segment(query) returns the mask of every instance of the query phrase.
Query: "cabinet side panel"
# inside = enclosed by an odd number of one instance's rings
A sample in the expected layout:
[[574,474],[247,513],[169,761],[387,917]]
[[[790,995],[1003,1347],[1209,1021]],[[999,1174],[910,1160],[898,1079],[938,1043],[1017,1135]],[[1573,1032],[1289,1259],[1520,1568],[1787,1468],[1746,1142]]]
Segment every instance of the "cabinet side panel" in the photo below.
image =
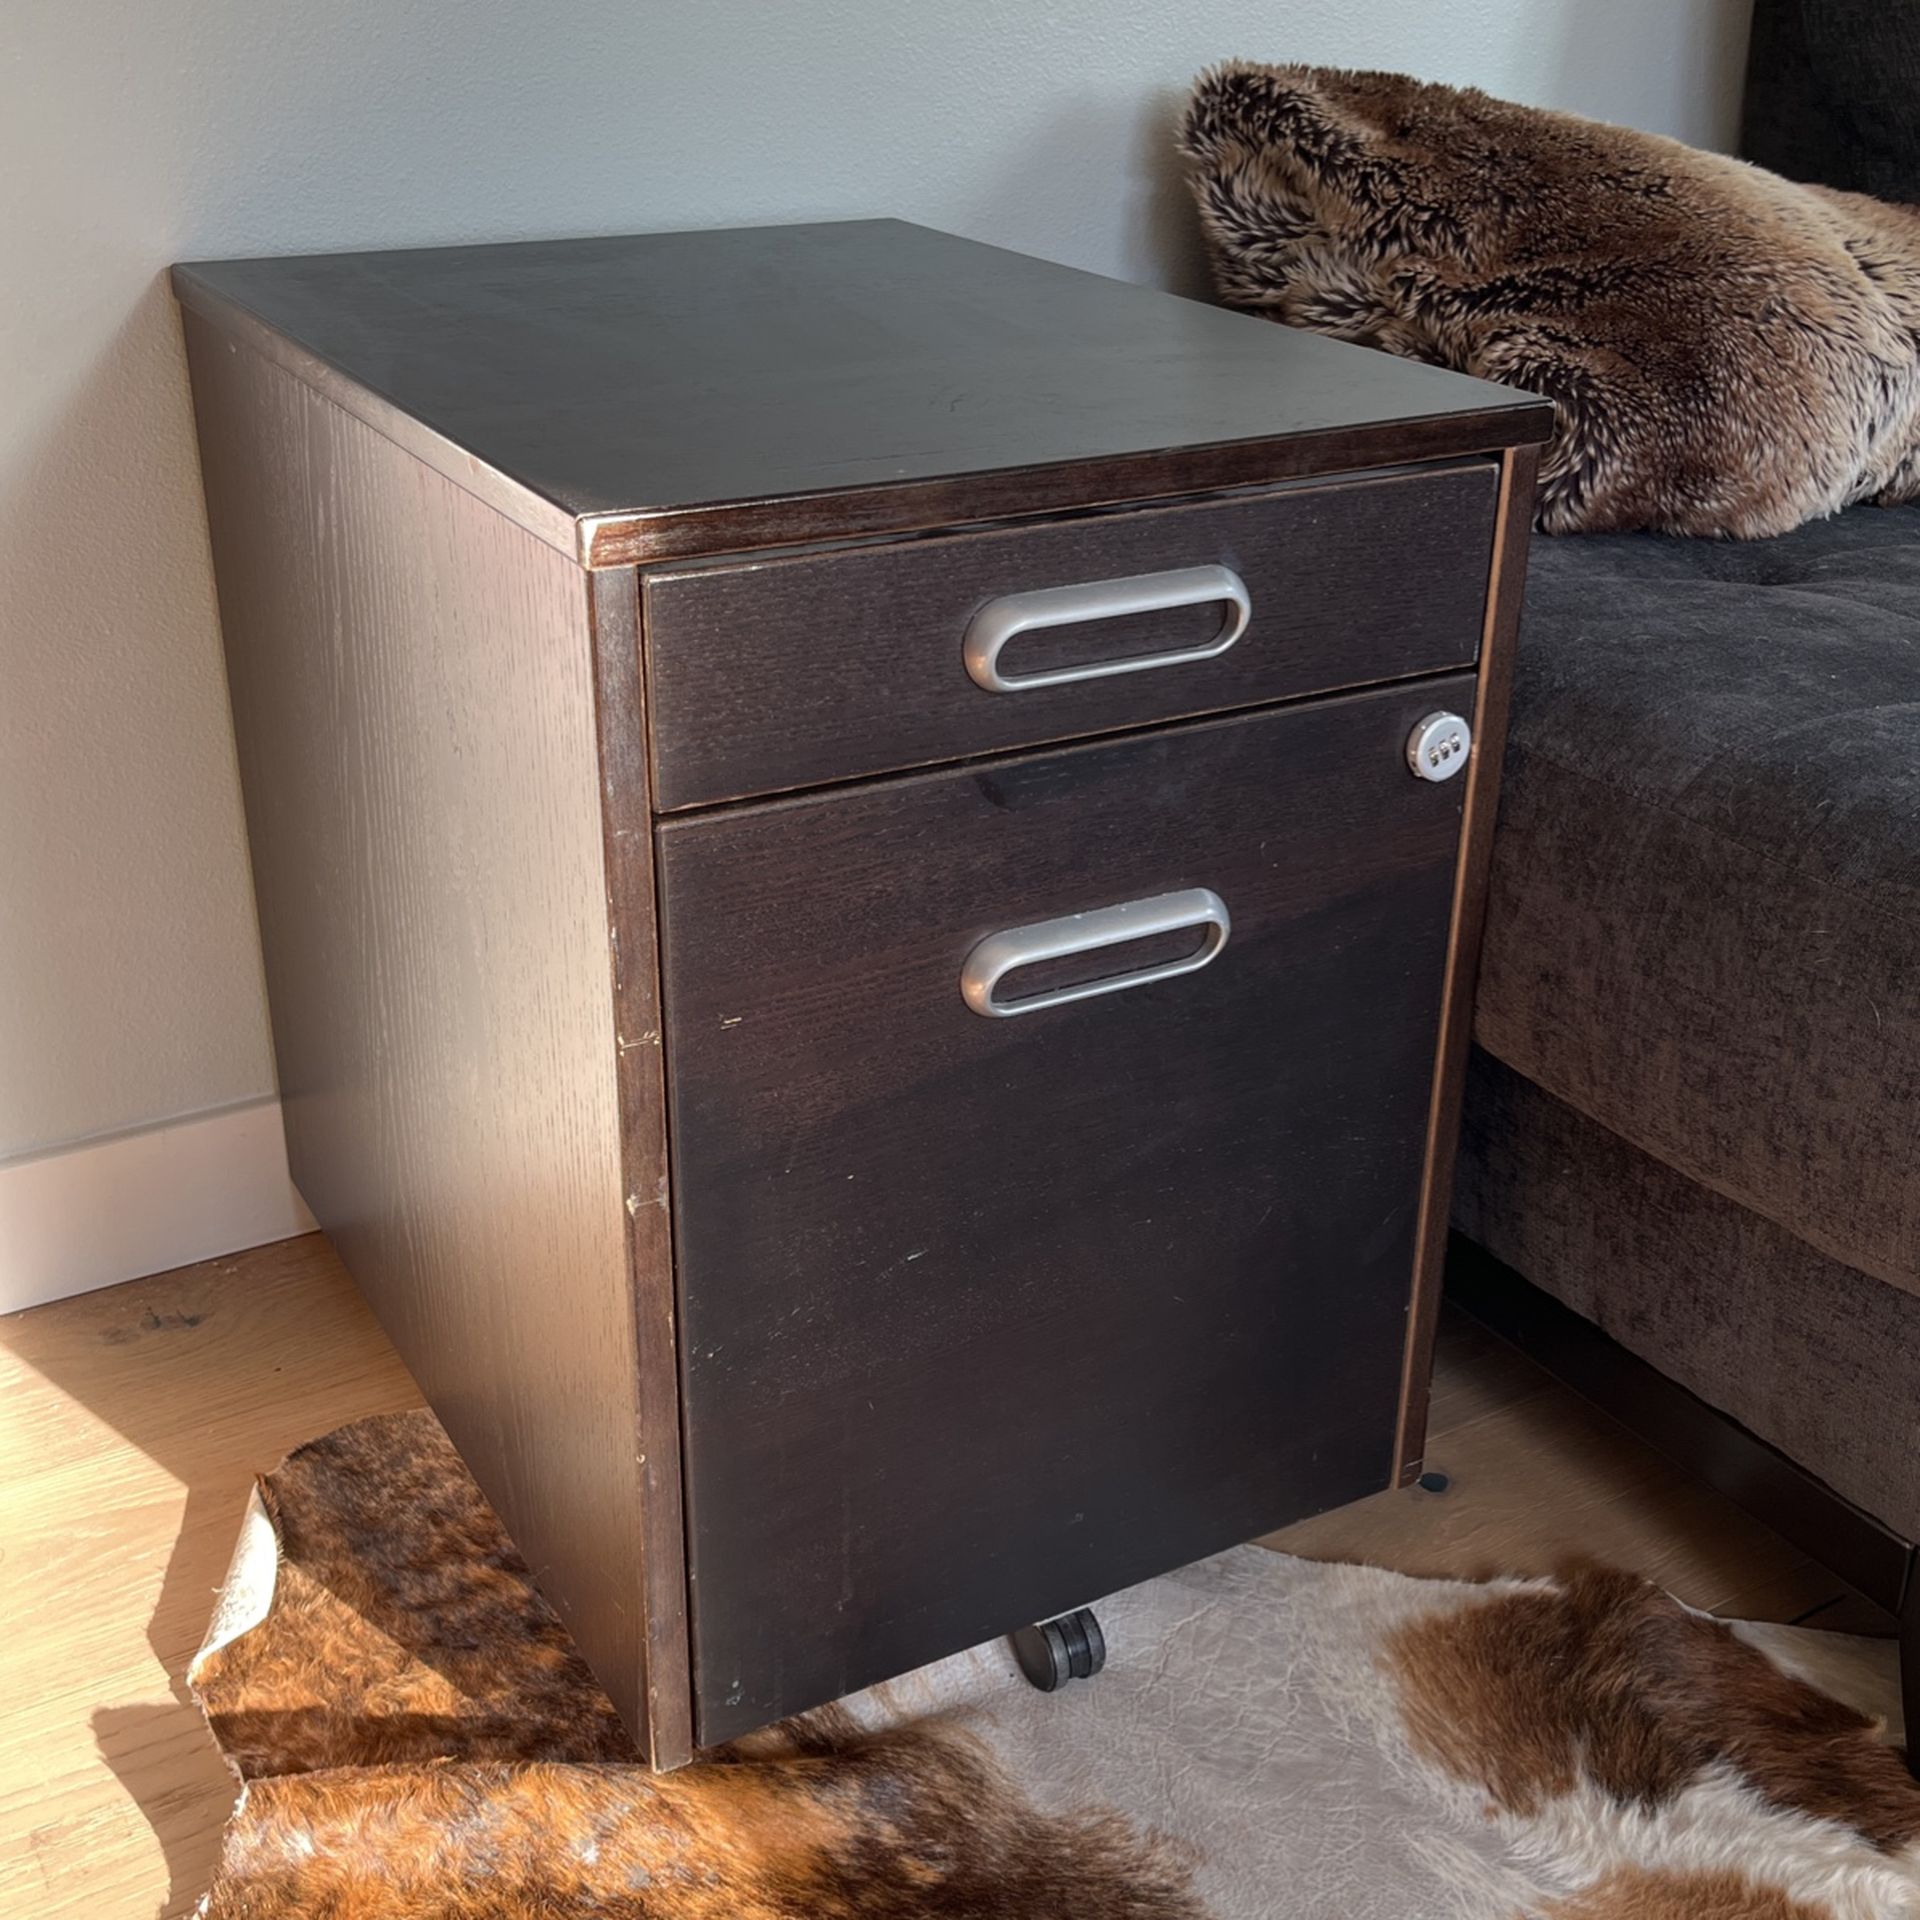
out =
[[627,1722],[645,1739],[639,1435],[587,576],[575,566],[296,381],[188,316],[186,324],[282,1097],[295,1179]]
[[1512,677],[1540,450],[1528,445],[1511,448],[1503,455],[1472,728],[1475,748],[1464,778],[1466,789],[1441,1026],[1437,1048],[1413,1292],[1409,1313],[1400,1417],[1395,1439],[1395,1480],[1405,1486],[1419,1476],[1423,1461],[1431,1397],[1431,1373],[1442,1291],[1454,1168]]

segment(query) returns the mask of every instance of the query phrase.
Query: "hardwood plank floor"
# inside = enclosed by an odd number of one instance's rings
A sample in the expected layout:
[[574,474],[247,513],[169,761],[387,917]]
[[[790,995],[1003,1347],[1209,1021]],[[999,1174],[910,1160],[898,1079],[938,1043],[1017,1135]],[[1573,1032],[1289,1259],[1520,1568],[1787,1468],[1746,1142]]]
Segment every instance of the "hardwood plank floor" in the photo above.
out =
[[235,1789],[183,1684],[232,1550],[251,1478],[300,1442],[351,1418],[420,1404],[417,1389],[323,1239],[311,1235],[0,1319],[0,1701],[0,1914],[97,1920],[188,1914],[206,1886]]
[[[323,1239],[309,1236],[0,1319],[0,1853],[0,1914],[62,1920],[145,1920],[188,1913],[206,1884],[234,1789],[183,1686],[234,1540],[251,1476],[304,1440],[350,1419],[420,1404],[416,1389]],[[1428,1465],[1451,1476],[1446,1492],[1394,1492],[1277,1535],[1270,1544],[1321,1557],[1360,1558],[1418,1573],[1540,1572],[1579,1550],[1647,1571],[1693,1604],[1775,1620],[1809,1613],[1858,1626],[1858,1606],[1801,1554],[1634,1442],[1502,1343],[1467,1322],[1449,1319],[1442,1333]]]
[[1426,1467],[1447,1477],[1444,1492],[1417,1487],[1388,1492],[1272,1535],[1263,1544],[1312,1558],[1365,1561],[1417,1575],[1464,1578],[1549,1574],[1573,1558],[1597,1559],[1644,1573],[1692,1606],[1729,1616],[1786,1622],[1828,1608],[1849,1631],[1887,1629],[1843,1583],[1759,1522],[1642,1443],[1497,1337],[1449,1308],[1438,1348]]

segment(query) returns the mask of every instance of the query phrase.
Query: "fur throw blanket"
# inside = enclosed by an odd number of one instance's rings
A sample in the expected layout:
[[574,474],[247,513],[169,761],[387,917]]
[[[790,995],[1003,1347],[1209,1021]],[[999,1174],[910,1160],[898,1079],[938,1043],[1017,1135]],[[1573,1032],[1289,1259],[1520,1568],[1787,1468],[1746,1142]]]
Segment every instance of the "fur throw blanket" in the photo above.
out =
[[1791,182],[1744,163],[1654,136],[1390,74],[1231,63],[1198,82],[1181,129],[1219,292],[1231,306],[1535,392],[1554,402],[1558,428],[1544,464],[1537,523],[1548,532],[1653,529],[1685,535],[1770,536],[1864,500],[1896,505],[1920,494],[1920,210]]

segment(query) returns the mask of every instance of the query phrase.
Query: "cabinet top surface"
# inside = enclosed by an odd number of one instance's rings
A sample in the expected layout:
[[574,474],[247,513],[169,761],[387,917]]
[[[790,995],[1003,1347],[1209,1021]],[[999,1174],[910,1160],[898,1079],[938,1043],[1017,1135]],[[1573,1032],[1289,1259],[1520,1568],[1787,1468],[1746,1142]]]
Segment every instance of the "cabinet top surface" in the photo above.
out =
[[1549,411],[1533,396],[894,220],[204,263],[175,269],[178,297],[223,332],[267,354],[588,565],[615,565],[802,539],[843,537],[1494,448],[1544,438]]

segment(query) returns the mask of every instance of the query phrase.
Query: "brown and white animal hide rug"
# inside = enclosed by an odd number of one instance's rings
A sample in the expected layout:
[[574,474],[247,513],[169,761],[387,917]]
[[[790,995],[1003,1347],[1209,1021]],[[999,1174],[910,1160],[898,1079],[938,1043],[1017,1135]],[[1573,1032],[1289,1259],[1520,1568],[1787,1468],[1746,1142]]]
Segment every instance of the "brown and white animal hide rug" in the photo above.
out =
[[1890,1687],[1890,1666],[1864,1644],[1776,1628],[1761,1646],[1625,1574],[1590,1568],[1551,1582],[1448,1584],[1240,1549],[1102,1602],[1108,1670],[1049,1697],[1029,1690],[999,1645],[963,1654],[661,1778],[649,1773],[435,1422],[417,1413],[359,1422],[301,1449],[259,1485],[193,1685],[242,1787],[204,1912],[219,1920],[1053,1920],[1198,1920],[1204,1916],[1297,1916],[1302,1920],[1869,1920],[1920,1913],[1920,1793],[1875,1719],[1801,1678],[1824,1662],[1858,1694]]

